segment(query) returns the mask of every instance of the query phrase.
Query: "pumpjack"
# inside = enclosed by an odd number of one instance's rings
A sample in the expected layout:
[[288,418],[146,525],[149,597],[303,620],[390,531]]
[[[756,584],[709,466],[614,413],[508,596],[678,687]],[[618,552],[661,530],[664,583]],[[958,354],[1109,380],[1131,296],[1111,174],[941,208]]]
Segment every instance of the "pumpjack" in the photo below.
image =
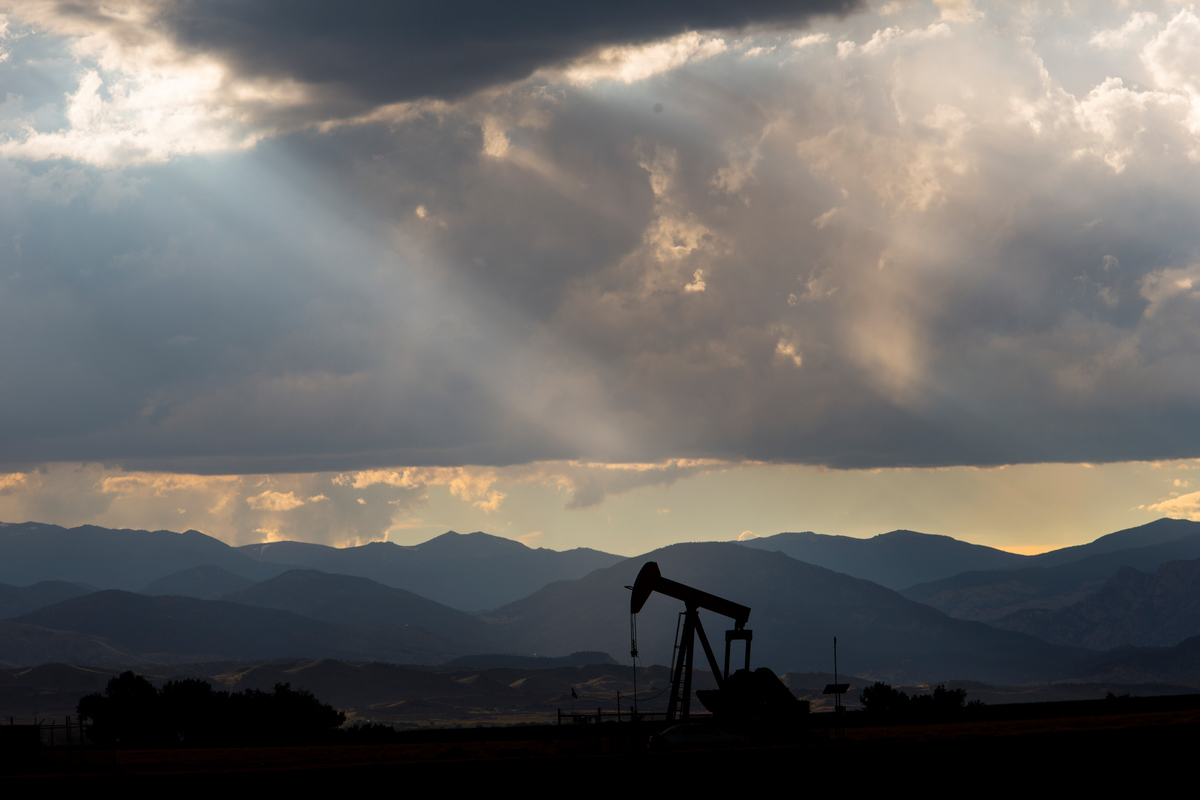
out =
[[[685,608],[676,636],[676,653],[667,713],[667,723],[689,720],[695,643],[698,636],[718,688],[714,690],[698,690],[696,694],[701,703],[718,717],[732,724],[747,725],[783,722],[806,710],[772,671],[764,667],[750,672],[752,631],[746,628],[751,608],[662,577],[657,562],[646,562],[632,585],[631,616],[639,613],[652,593],[656,592],[683,601]],[[725,632],[724,669],[719,666],[697,613],[702,608],[733,619],[733,628]],[[734,641],[744,641],[744,668],[730,675],[731,646]],[[636,638],[633,643],[633,654],[637,651]]]

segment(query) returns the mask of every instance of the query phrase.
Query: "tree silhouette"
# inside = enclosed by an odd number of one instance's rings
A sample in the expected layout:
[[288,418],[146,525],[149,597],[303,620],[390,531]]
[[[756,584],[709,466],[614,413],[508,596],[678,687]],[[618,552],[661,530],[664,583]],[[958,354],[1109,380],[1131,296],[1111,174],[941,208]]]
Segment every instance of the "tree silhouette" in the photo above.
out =
[[[931,694],[914,695],[910,697],[904,692],[882,682],[877,682],[871,686],[863,689],[859,698],[864,710],[875,718],[899,718],[923,720],[952,719],[960,714],[966,703],[966,689],[947,689],[944,683],[937,686]],[[974,701],[971,705],[982,705],[981,701]]]
[[866,687],[862,691],[859,698],[864,711],[876,716],[894,715],[906,708],[910,699],[907,694],[883,682],[876,682],[872,686]]
[[240,693],[216,691],[206,682],[194,679],[168,682],[158,691],[143,677],[128,671],[110,680],[103,695],[93,694],[81,698],[77,707],[79,714],[90,719],[89,734],[98,745],[130,747],[317,744],[329,740],[345,721],[345,714],[320,701],[308,691],[291,689],[290,684],[277,684],[272,693],[249,689]]
[[104,694],[91,694],[81,699],[77,707],[78,713],[93,720],[90,732],[91,739],[99,744],[141,747],[162,744],[162,735],[158,693],[149,681],[131,671],[126,671],[108,681]]

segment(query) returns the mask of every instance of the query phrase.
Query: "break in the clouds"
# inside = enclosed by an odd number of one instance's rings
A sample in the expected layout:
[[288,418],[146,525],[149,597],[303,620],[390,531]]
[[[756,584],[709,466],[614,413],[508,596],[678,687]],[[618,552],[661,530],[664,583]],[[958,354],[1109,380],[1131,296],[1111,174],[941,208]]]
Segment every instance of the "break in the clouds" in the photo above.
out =
[[[98,462],[130,468],[224,475],[568,462],[775,461],[843,467],[1112,461],[1193,457],[1200,448],[1200,17],[1175,3],[1098,3],[1086,7],[949,2],[885,4],[840,17],[852,4],[643,4],[589,11],[534,7],[233,3],[90,5],[25,2],[10,7],[2,36],[0,131],[0,458],[17,469],[44,462]],[[247,514],[333,507],[331,487],[262,487]],[[572,502],[589,506],[608,491],[581,478]]]

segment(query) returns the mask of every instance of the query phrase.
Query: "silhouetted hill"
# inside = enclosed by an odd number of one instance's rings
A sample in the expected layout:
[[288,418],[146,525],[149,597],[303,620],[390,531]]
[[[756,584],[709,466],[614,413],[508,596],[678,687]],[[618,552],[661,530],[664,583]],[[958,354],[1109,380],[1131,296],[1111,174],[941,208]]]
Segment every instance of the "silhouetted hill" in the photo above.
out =
[[1099,553],[1079,560],[1048,567],[1033,567],[1024,569],[965,573],[945,580],[914,586],[901,592],[905,597],[933,606],[957,618],[992,621],[1019,611],[1037,608],[1056,609],[1073,605],[1099,589],[1124,566],[1149,573],[1168,561],[1200,559],[1200,534],[1190,534],[1181,538],[1147,546]]
[[942,579],[970,570],[1006,569],[1023,565],[1028,557],[980,545],[972,544],[941,535],[933,535],[904,530],[898,530],[865,539],[811,533],[784,533],[740,542],[745,546],[757,549],[782,552],[794,559],[874,582],[896,591],[916,584]]
[[0,620],[0,665],[18,667],[57,662],[91,665],[101,667],[133,666],[147,663],[147,659],[117,642],[107,640],[103,637],[90,634],[59,630],[7,620]]
[[1200,633],[1200,560],[1163,563],[1153,576],[1124,566],[1096,593],[1069,607],[1053,610],[1040,609],[1023,611],[1000,618],[992,624],[997,627],[1031,634],[1055,643],[1101,650],[1122,646],[1169,647]]
[[[1112,571],[1127,564],[1115,553],[1166,544],[1200,534],[1200,521],[1161,519],[1148,524],[1103,536],[1090,543],[1061,549],[1033,556],[1025,556],[962,541],[946,536],[899,530],[865,539],[811,533],[784,533],[741,542],[745,546],[757,549],[781,551],[795,559],[875,582],[898,591],[953,578],[963,573],[988,572],[1052,567],[1103,555],[1111,555],[1110,561],[1096,563],[1113,564]],[[1111,574],[1098,579],[1106,580]]]
[[479,532],[465,535],[449,532],[421,544],[406,547],[386,542],[377,542],[355,547],[339,548],[296,542],[277,542],[243,546],[240,551],[265,563],[300,566],[324,572],[365,577],[391,587],[402,588],[456,609],[469,612],[493,608],[527,595],[553,581],[577,578],[620,561],[621,557],[585,548],[560,552],[542,548],[532,549],[518,542]]
[[[460,720],[467,725],[483,720],[502,724],[513,719],[542,723],[555,719],[555,708],[570,709],[572,688],[577,691],[580,706],[615,708],[615,691],[624,693],[623,707],[628,711],[629,696],[634,688],[634,673],[629,665],[601,664],[535,669],[505,667],[431,672],[384,664],[348,664],[331,660],[256,665],[214,677],[224,688],[269,690],[276,682],[304,688],[340,708],[357,708],[359,718],[385,719],[426,728],[431,718]],[[643,698],[642,710],[664,711],[667,699],[663,689],[669,677],[666,666],[638,669],[637,686]],[[697,673],[697,688],[713,688],[712,678]]]
[[384,663],[348,664],[331,658],[291,664],[265,664],[255,665],[225,676],[224,687],[234,691],[243,691],[247,689],[269,690],[277,683],[291,683],[294,688],[303,688],[341,708],[400,702],[416,698],[435,696],[465,696],[473,693],[471,687],[465,686],[449,675]]
[[1142,682],[1193,681],[1200,677],[1200,636],[1193,636],[1170,648],[1123,648],[1114,650],[1097,658],[1078,674],[1079,679],[1129,684]]
[[63,581],[42,581],[30,586],[12,586],[0,583],[0,618],[12,618],[58,602],[96,591],[94,587]]
[[[781,553],[761,551],[734,543],[695,543],[668,547],[593,573],[580,580],[555,583],[490,615],[510,640],[514,650],[550,656],[582,650],[627,651],[629,639],[629,586],[645,561],[658,561],[663,576],[752,607],[749,627],[754,630],[753,664],[769,666],[777,672],[828,669],[832,666],[832,638],[838,636],[840,664],[845,673],[909,683],[960,677],[1001,683],[1042,680],[1071,673],[1090,653],[1047,643],[1032,637],[955,619],[879,585],[798,561]],[[680,602],[654,594],[638,617],[639,646],[644,663],[670,663]],[[702,611],[703,622],[715,647],[721,649],[727,621]],[[740,651],[735,644],[734,664]]]
[[153,581],[141,590],[140,594],[155,595],[174,595],[192,597],[202,599],[219,599],[225,595],[253,586],[256,581],[235,574],[217,566],[208,564],[186,569]]
[[134,591],[161,577],[192,567],[211,564],[252,580],[261,580],[284,571],[280,566],[260,562],[218,540],[194,530],[178,533],[167,531],[113,530],[89,525],[68,529],[55,525],[28,523],[0,523],[0,581],[22,585],[47,580],[82,582],[106,589],[114,588]]
[[592,651],[590,652],[577,652],[563,657],[541,657],[500,654],[483,654],[464,656],[446,662],[442,667],[452,669],[497,669],[501,668],[520,669],[547,669],[566,666],[579,667],[597,664],[618,664],[608,653]]
[[[435,664],[465,653],[467,649],[414,626],[386,629],[364,628],[302,617],[290,612],[231,603],[175,596],[150,596],[112,590],[79,597],[20,617],[13,621],[57,631],[72,631],[118,643],[118,649],[169,662],[180,663],[238,659],[265,659],[287,657],[321,657],[423,664]],[[49,658],[26,661],[67,660],[88,664],[77,659]]]
[[1028,557],[1028,562],[1021,566],[1048,567],[1120,551],[1144,548],[1169,542],[1200,534],[1200,523],[1188,520],[1163,518],[1147,524],[1105,535],[1087,544],[1064,548]]
[[496,648],[499,644],[494,631],[476,617],[401,589],[390,587],[362,577],[330,574],[312,570],[293,570],[228,595],[222,599],[251,606],[285,610],[309,618],[373,628],[387,628],[410,625],[419,627],[470,648]]

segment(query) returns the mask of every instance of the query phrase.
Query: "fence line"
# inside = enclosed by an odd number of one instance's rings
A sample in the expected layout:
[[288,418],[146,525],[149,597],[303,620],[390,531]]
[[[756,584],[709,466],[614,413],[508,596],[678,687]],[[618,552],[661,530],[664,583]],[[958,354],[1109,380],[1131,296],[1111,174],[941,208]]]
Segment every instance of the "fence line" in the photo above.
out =
[[8,724],[0,724],[0,769],[7,771],[32,769],[38,771],[46,769],[55,770],[86,766],[88,761],[87,752],[96,750],[81,717],[60,717],[33,718],[31,722],[19,722],[13,717],[9,717]]

